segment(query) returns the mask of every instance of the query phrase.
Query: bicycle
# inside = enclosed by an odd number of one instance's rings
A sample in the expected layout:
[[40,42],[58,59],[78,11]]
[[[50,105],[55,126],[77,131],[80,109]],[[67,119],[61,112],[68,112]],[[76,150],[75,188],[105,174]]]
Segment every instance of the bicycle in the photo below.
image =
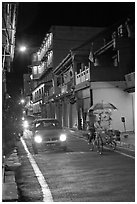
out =
[[116,148],[116,135],[112,132],[114,131],[108,130],[103,130],[103,129],[99,131],[99,134],[103,144],[103,146],[108,146],[108,147],[113,149],[114,151]]
[[116,148],[116,136],[113,131],[109,130],[105,130],[107,131],[104,131],[105,136],[104,139],[104,145],[108,146],[112,148],[114,151]]
[[[102,154],[103,150],[103,141],[101,136],[99,132],[97,131],[95,131],[94,136],[90,141],[90,143],[89,143],[91,146],[90,150],[93,151],[95,149],[97,149],[97,152],[99,152],[99,154]],[[89,138],[91,136],[90,134]]]

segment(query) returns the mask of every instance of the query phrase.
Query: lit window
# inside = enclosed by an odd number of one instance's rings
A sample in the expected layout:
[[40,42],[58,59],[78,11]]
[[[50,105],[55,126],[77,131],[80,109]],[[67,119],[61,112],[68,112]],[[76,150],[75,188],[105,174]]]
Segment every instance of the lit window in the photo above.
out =
[[77,63],[77,74],[79,74],[81,69],[81,63]]
[[7,4],[7,14],[11,13],[10,12],[10,4]]
[[37,71],[37,66],[35,66],[34,65],[33,70],[34,75],[36,75],[38,70]]

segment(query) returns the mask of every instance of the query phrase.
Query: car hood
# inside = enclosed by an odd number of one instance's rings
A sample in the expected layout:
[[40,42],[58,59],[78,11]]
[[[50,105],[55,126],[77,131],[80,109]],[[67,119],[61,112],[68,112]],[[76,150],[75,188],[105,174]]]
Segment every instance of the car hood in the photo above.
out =
[[66,131],[62,129],[45,129],[47,130],[43,129],[45,130],[41,129],[40,130],[36,130],[35,133],[36,134],[40,134],[42,136],[47,136],[45,135],[50,136],[57,136],[61,134],[66,133]]

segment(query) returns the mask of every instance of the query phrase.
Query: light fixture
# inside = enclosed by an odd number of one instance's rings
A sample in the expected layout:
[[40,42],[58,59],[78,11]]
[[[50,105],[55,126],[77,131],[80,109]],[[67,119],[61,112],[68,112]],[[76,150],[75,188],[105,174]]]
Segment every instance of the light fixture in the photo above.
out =
[[23,99],[22,98],[20,102],[23,104],[25,103],[25,100]]
[[25,52],[27,48],[25,47],[27,46],[22,46],[18,49],[22,52]]

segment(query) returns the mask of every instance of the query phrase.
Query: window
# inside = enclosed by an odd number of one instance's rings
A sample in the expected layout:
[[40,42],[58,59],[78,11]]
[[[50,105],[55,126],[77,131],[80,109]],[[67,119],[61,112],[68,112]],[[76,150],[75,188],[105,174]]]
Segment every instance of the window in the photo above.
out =
[[57,86],[60,86],[61,82],[61,80],[60,75],[57,79]]
[[40,129],[43,128],[53,128],[51,129],[56,128],[60,128],[61,127],[59,122],[57,121],[39,121],[41,122],[37,122],[35,125],[35,128],[39,129],[40,127]]
[[39,89],[39,97],[41,94],[41,89]]
[[45,96],[49,96],[49,91],[48,89],[45,93]]
[[64,82],[64,75],[62,73],[61,78],[61,82],[63,83],[61,83],[63,86]]
[[73,72],[74,71],[70,70],[70,78],[74,77],[73,76]]
[[113,63],[113,64],[115,67],[118,66],[118,57],[119,56],[115,55],[112,57]]
[[10,4],[7,4],[7,13],[9,16],[10,10]]
[[100,54],[96,55],[95,58],[94,66],[103,66],[101,67],[105,66],[103,67],[109,66],[113,66],[117,67],[118,65],[118,54],[116,50],[113,50],[113,47],[110,47],[110,48],[106,50]]
[[33,74],[36,75],[38,73],[37,68],[37,66],[34,66],[33,69]]
[[77,74],[79,74],[81,69],[81,63],[77,63]]

